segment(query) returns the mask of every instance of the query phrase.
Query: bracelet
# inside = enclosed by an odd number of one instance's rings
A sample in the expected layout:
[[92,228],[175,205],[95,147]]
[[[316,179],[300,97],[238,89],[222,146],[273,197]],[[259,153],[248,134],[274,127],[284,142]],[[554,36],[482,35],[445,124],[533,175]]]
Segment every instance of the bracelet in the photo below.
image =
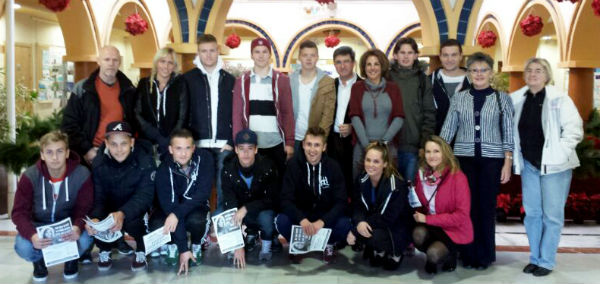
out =
[[511,160],[513,160],[513,156],[505,156],[505,158],[507,158]]

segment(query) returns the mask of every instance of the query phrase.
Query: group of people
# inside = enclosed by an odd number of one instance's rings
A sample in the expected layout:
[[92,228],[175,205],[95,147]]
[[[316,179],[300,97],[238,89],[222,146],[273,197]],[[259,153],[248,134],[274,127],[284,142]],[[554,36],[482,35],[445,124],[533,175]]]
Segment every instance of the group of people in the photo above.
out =
[[[189,265],[200,261],[209,230],[210,216],[236,207],[233,223],[245,226],[245,246],[228,254],[236,268],[246,266],[246,253],[259,248],[258,261],[270,261],[274,252],[280,251],[279,234],[289,242],[293,224],[301,226],[304,233],[310,237],[326,227],[332,231],[322,259],[327,263],[334,261],[337,250],[349,244],[374,266],[390,270],[398,268],[406,251],[416,248],[427,255],[425,270],[434,275],[440,265],[443,271],[454,271],[460,258],[465,268],[485,269],[495,261],[495,207],[500,184],[509,182],[512,172],[522,175],[525,222],[532,256],[523,271],[541,277],[552,271],[564,216],[563,210],[573,169],[579,165],[574,148],[582,138],[582,121],[570,97],[551,86],[552,72],[547,60],[534,58],[525,63],[525,86],[510,96],[491,87],[494,60],[481,52],[471,55],[462,69],[462,44],[450,38],[439,47],[442,67],[427,77],[418,60],[419,50],[414,38],[401,38],[393,50],[392,62],[378,49],[367,50],[359,60],[360,77],[355,72],[355,52],[347,45],[334,50],[333,59],[338,78],[334,79],[316,66],[319,58],[317,45],[308,39],[299,46],[300,68],[288,76],[271,68],[271,42],[261,37],[250,42],[253,68],[236,78],[224,70],[216,38],[209,34],[199,35],[194,69],[179,75],[176,51],[165,47],[155,54],[151,76],[140,80],[136,88],[120,70],[119,50],[108,45],[100,50],[97,70],[76,85],[64,111],[61,130],[48,133],[40,140],[40,161],[26,170],[19,181],[12,217],[18,231],[15,247],[18,255],[34,264],[33,280],[45,280],[48,274],[41,251],[53,242],[36,234],[35,227],[70,217],[73,223],[72,233],[64,239],[78,241],[81,257],[89,260],[92,242],[99,248],[98,270],[108,270],[112,267],[111,250],[122,242],[106,243],[92,238],[97,232],[83,222],[86,215],[96,222],[110,216],[115,220],[111,232],[123,231],[135,239],[136,245],[131,270],[142,270],[147,267],[143,234],[162,228],[173,240],[151,256],[166,255],[167,264],[179,265],[179,273],[187,273]],[[64,278],[77,276],[78,262],[74,260],[65,263]],[[214,183],[217,192],[216,210],[211,213],[209,201]],[[292,263],[301,263],[302,256],[289,254]]]

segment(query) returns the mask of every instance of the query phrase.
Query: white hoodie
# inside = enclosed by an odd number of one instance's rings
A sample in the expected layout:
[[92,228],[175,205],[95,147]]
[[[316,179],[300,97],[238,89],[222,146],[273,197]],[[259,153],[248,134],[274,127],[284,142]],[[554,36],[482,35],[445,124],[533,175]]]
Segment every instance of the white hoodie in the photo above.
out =
[[219,92],[219,83],[220,71],[223,66],[223,60],[218,56],[217,61],[215,68],[209,74],[202,64],[200,60],[199,56],[196,56],[193,62],[201,72],[207,76],[210,92],[210,99],[211,123],[212,135],[211,139],[205,139],[199,140],[198,146],[202,148],[222,148],[227,142],[227,140],[216,140],[217,132],[217,120],[218,114]]
[[[566,170],[575,168],[580,165],[575,149],[577,145],[583,138],[583,123],[578,111],[570,97],[553,86],[549,85],[545,87],[546,95],[542,108],[542,126],[545,139],[542,154],[540,174],[543,175],[561,172]],[[514,107],[514,139],[515,145],[513,162],[515,174],[520,174],[523,167],[523,159],[520,147],[520,139],[518,125],[526,97],[525,94],[530,87],[526,86],[510,94]]]

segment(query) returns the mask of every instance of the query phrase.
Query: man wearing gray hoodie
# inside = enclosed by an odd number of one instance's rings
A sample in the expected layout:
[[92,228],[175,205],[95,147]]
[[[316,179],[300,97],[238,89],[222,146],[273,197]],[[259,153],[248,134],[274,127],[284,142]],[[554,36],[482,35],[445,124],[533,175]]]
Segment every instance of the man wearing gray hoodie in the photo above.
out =
[[186,127],[192,132],[196,145],[211,152],[214,160],[216,170],[215,175],[217,195],[217,207],[216,212],[221,212],[223,207],[221,184],[221,174],[224,158],[231,153],[233,144],[232,129],[232,94],[235,81],[235,77],[223,69],[223,62],[219,56],[218,44],[216,38],[210,34],[204,34],[198,37],[198,55],[194,61],[196,67],[182,75],[183,79],[186,83],[189,100],[189,119]]
[[302,153],[301,148],[302,141],[308,128],[313,127],[320,127],[325,130],[327,135],[333,122],[336,99],[335,86],[334,80],[322,70],[316,67],[318,59],[318,49],[314,42],[308,40],[300,43],[299,58],[302,67],[290,75],[290,84],[292,92],[293,109],[295,122],[295,153]]

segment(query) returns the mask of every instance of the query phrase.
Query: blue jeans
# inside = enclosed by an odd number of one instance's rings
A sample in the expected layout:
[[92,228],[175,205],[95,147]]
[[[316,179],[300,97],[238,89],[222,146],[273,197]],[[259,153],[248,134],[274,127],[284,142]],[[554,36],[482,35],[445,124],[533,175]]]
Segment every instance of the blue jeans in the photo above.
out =
[[[41,260],[43,256],[41,250],[34,248],[32,242],[24,238],[18,234],[16,237],[15,242],[14,248],[17,254],[22,258],[29,262],[35,262]],[[93,238],[88,235],[87,231],[84,230],[81,234],[79,240],[77,241],[78,245],[79,254],[83,255],[86,250],[90,247],[93,242]]]
[[552,270],[555,265],[555,258],[564,222],[564,210],[569,191],[572,174],[572,169],[557,173],[545,175],[540,175],[540,170],[524,159],[524,166],[521,174],[522,186],[523,205],[525,210],[525,216],[524,223],[530,246],[530,263]]
[[406,181],[415,181],[416,174],[418,165],[418,157],[417,153],[409,152],[398,150],[398,171]]
[[256,214],[247,214],[242,222],[247,226],[246,232],[250,234],[256,234],[259,230],[261,234],[261,239],[266,240],[271,240],[274,236],[275,227],[274,222],[275,212],[272,210],[264,210]]
[[[338,219],[333,227],[331,227],[332,231],[328,243],[333,244],[339,242],[345,241],[348,233],[352,227],[351,220],[347,216],[343,216]],[[275,219],[275,223],[277,231],[289,242],[291,235],[292,225],[300,225],[298,224],[294,224],[290,218],[282,213],[277,215]]]
[[215,178],[216,182],[217,198],[217,208],[213,214],[215,215],[220,213],[224,211],[223,209],[224,204],[222,188],[221,174],[223,169],[224,159],[230,154],[232,154],[232,151],[225,151],[221,152],[221,148],[206,148],[211,152],[213,156],[213,160],[216,162],[215,166],[217,169]]

